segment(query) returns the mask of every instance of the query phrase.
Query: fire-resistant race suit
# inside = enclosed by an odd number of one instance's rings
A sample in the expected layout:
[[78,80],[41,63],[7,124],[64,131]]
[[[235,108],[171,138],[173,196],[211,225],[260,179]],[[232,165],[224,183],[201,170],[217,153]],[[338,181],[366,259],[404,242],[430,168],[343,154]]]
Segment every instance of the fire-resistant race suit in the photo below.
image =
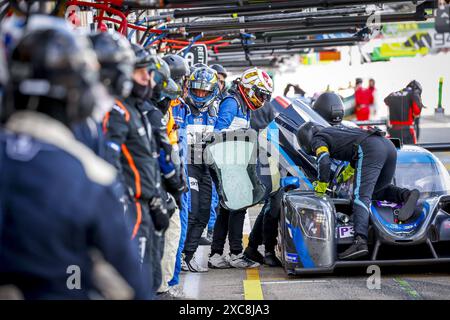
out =
[[404,144],[416,144],[417,142],[416,133],[414,125],[414,119],[420,116],[421,111],[423,107],[421,96],[410,88],[406,88],[404,89],[390,94],[384,101],[389,109],[389,123],[388,132],[391,137],[401,139]]

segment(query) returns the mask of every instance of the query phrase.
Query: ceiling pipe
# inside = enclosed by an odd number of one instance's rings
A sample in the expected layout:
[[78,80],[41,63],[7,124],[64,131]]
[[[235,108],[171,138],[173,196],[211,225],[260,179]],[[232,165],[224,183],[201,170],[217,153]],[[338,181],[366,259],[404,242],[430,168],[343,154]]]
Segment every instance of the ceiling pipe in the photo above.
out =
[[[269,11],[273,12],[281,10],[290,9],[321,8],[327,8],[341,6],[368,5],[375,4],[400,3],[406,1],[392,0],[304,0],[302,1],[292,1],[255,4],[240,6],[212,7],[193,9],[177,9],[172,12],[174,18],[181,18],[212,15],[233,14],[239,14],[252,13],[260,11]],[[428,0],[432,5],[435,6],[434,0]]]
[[[196,32],[200,32],[208,30],[221,30],[228,31],[233,29],[238,30],[244,29],[248,30],[252,28],[257,28],[288,27],[293,25],[307,27],[323,27],[344,26],[364,26],[366,22],[373,16],[367,15],[361,16],[353,16],[324,18],[310,18],[286,20],[267,21],[243,23],[236,22],[232,23],[193,23],[189,25],[183,24],[168,24],[167,28],[176,28],[185,27],[186,32],[191,33]],[[380,23],[414,21],[424,21],[428,18],[424,12],[413,12],[415,13],[397,14],[387,14],[379,15],[380,19]]]
[[283,30],[277,31],[268,31],[260,33],[256,33],[257,39],[259,35],[264,38],[276,38],[281,37],[302,36],[322,34],[347,33],[354,34],[359,30],[355,27],[349,27],[345,26],[343,27],[329,27],[310,29]]

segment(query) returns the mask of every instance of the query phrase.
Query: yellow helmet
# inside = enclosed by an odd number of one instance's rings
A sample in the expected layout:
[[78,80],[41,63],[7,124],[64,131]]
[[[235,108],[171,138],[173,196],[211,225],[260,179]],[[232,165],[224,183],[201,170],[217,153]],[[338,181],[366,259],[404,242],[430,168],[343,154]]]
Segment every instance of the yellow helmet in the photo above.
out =
[[240,84],[246,97],[250,102],[249,107],[251,110],[255,110],[263,106],[265,102],[270,100],[273,89],[273,82],[269,75],[264,71],[255,67],[245,71],[241,76]]

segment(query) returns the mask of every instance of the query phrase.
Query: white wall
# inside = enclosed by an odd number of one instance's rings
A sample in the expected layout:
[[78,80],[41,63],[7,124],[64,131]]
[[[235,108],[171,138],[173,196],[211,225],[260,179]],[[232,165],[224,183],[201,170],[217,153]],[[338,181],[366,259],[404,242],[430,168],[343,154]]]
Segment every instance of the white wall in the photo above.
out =
[[[409,81],[416,79],[423,85],[423,102],[428,108],[424,110],[424,114],[433,114],[438,101],[438,82],[440,77],[444,77],[443,98],[443,107],[447,109],[445,113],[450,114],[450,53],[446,54],[442,53],[435,55],[417,56],[413,58],[395,58],[388,62],[381,62],[361,64],[358,47],[342,48],[342,61],[322,65],[302,65],[298,63],[294,63],[288,66],[282,66],[275,74],[275,95],[281,95],[287,83],[299,84],[309,95],[325,90],[328,84],[333,89],[348,86],[349,80],[353,84],[356,77],[363,77],[365,87],[369,78],[375,78],[381,108],[380,112],[381,117],[386,114],[386,108],[382,101],[390,92],[404,88]],[[349,50],[352,54],[350,60]]]

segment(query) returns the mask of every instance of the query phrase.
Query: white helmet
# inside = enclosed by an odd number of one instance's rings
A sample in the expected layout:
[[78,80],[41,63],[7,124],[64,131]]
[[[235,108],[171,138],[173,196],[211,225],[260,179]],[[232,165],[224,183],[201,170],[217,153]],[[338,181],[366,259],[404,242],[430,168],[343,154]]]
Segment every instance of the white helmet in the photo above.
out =
[[241,88],[245,97],[249,100],[248,107],[252,110],[258,109],[263,106],[265,102],[270,100],[271,95],[273,91],[273,82],[267,72],[261,70],[255,67],[245,71],[241,76],[240,83]]

